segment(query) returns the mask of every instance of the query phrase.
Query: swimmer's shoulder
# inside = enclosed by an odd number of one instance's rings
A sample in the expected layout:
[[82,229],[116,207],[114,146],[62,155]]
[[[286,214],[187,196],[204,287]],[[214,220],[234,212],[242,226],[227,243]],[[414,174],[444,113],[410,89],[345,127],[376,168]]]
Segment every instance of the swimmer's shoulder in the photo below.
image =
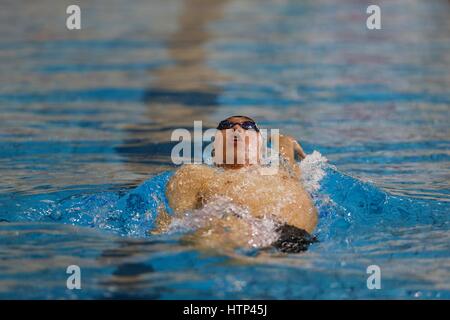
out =
[[181,180],[190,181],[194,180],[197,181],[207,179],[211,179],[215,174],[215,168],[204,164],[185,164],[178,168],[173,176],[171,180]]
[[166,194],[169,200],[170,206],[176,211],[182,212],[184,210],[195,207],[198,200],[197,198],[200,191],[204,189],[204,185],[206,184],[214,178],[214,169],[206,165],[194,164],[185,164],[178,168],[168,182],[166,189]]

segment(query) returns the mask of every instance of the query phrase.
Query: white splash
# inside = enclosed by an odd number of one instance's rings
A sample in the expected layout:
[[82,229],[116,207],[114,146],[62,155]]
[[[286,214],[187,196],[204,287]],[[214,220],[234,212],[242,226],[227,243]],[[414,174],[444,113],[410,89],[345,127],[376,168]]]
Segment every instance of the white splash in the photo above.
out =
[[305,188],[309,193],[313,193],[319,190],[321,181],[326,174],[325,169],[328,164],[328,159],[320,154],[318,151],[314,151],[313,153],[308,155],[300,162],[301,176],[301,180]]
[[256,218],[251,214],[247,208],[237,205],[230,199],[226,197],[218,196],[204,205],[201,209],[193,210],[184,214],[183,217],[173,219],[169,227],[169,232],[173,232],[194,230],[202,227],[206,225],[210,222],[216,219],[223,219],[229,216],[237,216],[250,225],[252,231],[252,235],[248,242],[250,247],[257,248],[267,247],[277,240],[279,236],[275,229],[280,225],[275,220],[269,217]]

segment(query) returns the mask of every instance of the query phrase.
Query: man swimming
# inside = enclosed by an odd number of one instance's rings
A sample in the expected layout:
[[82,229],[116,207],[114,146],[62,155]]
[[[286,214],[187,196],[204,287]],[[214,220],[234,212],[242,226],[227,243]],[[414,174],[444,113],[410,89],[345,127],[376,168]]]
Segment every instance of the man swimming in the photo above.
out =
[[[259,129],[254,120],[245,116],[232,116],[220,122],[214,143],[214,166],[195,164],[184,165],[177,170],[168,183],[166,193],[169,204],[176,216],[181,216],[185,213],[201,209],[208,206],[215,206],[214,210],[227,210],[225,203],[231,203],[243,209],[255,219],[271,218],[279,224],[279,238],[271,244],[284,251],[295,252],[304,250],[313,239],[310,235],[317,224],[317,211],[309,195],[300,183],[300,169],[295,160],[295,154],[302,159],[306,156],[300,145],[292,137],[279,135],[279,152],[282,165],[277,170],[268,173],[262,164],[262,138]],[[222,216],[210,216],[204,226],[195,232],[189,239],[206,247],[248,247],[253,234],[248,221],[235,213]]]

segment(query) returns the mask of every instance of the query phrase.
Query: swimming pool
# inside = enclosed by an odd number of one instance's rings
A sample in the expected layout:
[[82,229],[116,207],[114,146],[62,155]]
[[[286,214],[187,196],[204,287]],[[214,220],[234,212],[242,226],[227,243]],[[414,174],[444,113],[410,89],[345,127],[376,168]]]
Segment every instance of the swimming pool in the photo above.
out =
[[[290,1],[209,1],[199,9],[199,1],[136,1],[132,6],[120,1],[106,7],[104,1],[82,4],[83,28],[79,32],[65,29],[65,5],[45,0],[34,3],[6,0],[0,13],[0,175],[0,298],[71,298],[228,299],[254,298],[265,299],[450,298],[450,151],[450,21],[449,1],[381,1],[383,29],[369,32],[365,25],[367,3],[358,1]],[[319,239],[306,253],[291,255],[242,253],[240,258],[200,252],[179,243],[177,235],[145,236],[145,208],[154,204],[135,202],[132,207],[119,201],[131,193],[152,194],[160,200],[170,170],[171,132],[177,128],[191,128],[195,119],[211,127],[227,116],[235,113],[252,115],[263,127],[278,128],[298,139],[312,156],[305,164],[307,183],[320,210],[320,222],[316,234]],[[82,268],[82,290],[66,289],[66,266],[74,264]],[[382,289],[370,291],[366,285],[369,265],[379,265],[382,276]],[[115,209],[126,209],[119,215]]]

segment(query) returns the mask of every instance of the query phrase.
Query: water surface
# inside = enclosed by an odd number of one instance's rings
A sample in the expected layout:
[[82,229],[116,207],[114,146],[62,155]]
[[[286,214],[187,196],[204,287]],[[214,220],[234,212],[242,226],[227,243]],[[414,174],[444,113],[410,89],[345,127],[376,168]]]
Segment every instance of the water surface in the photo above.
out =
[[[65,27],[65,3],[47,0],[36,2],[7,0],[0,7],[0,222],[0,298],[253,298],[288,299],[309,298],[450,298],[449,192],[450,170],[450,53],[450,5],[448,1],[382,1],[382,30],[370,31],[365,28],[367,1],[314,1],[133,1],[132,5],[124,1],[82,1],[82,31],[68,31]],[[114,216],[106,209],[143,182],[151,188],[145,192],[161,194],[165,179],[152,177],[174,168],[170,160],[172,129],[192,126],[194,120],[203,120],[206,129],[232,113],[254,116],[262,127],[277,128],[299,140],[309,154],[316,150],[325,157],[306,171],[313,176],[325,172],[313,194],[321,215],[317,235],[321,241],[301,255],[242,254],[240,258],[201,252],[179,243],[177,236],[147,237],[140,204],[123,216]],[[66,266],[77,263],[82,269],[82,291],[66,290]],[[368,290],[366,268],[374,263],[382,268],[382,290]]]

